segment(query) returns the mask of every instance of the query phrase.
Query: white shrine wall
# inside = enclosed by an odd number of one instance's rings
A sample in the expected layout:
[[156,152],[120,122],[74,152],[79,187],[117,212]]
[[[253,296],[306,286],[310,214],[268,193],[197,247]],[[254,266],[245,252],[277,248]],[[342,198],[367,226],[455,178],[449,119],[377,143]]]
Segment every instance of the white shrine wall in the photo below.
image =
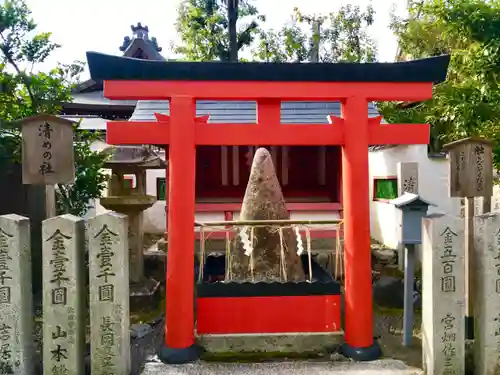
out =
[[449,160],[445,157],[428,157],[427,145],[410,145],[385,148],[369,152],[370,190],[370,203],[371,237],[390,248],[397,249],[399,242],[397,229],[401,224],[401,220],[394,206],[387,202],[373,200],[374,194],[374,178],[397,178],[397,166],[399,162],[417,162],[419,166],[418,171],[418,192],[422,198],[437,206],[429,208],[429,213],[444,213],[460,215],[460,198],[449,198]]

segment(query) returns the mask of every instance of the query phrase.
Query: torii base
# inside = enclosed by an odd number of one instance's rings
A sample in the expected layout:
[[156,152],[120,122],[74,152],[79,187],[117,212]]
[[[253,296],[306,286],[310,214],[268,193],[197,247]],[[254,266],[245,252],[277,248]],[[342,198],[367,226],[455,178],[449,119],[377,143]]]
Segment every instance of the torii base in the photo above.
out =
[[194,362],[198,360],[203,350],[197,343],[185,348],[170,348],[165,345],[161,347],[158,353],[158,356],[161,361],[167,364],[184,364]]
[[377,341],[375,339],[374,342],[370,347],[359,348],[348,345],[347,343],[343,344],[341,352],[345,357],[350,358],[355,361],[361,362],[364,361],[371,361],[379,359],[382,355],[381,349]]

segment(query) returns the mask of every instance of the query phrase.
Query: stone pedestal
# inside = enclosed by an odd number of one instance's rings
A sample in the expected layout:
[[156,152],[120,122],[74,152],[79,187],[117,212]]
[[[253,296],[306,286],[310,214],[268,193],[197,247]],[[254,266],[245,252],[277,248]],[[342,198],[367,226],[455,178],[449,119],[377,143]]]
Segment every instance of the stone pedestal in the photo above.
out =
[[128,226],[127,230],[128,242],[129,275],[131,304],[133,310],[151,306],[155,308],[159,297],[158,293],[159,291],[160,282],[150,278],[146,279],[144,275],[144,255],[143,242],[144,234],[142,229],[143,211],[152,206],[156,200],[154,196],[140,195],[130,195],[128,196],[117,196],[102,198],[100,203],[107,209],[124,214],[128,216]]
[[465,267],[464,222],[462,218],[435,214],[423,219],[422,232],[422,280],[423,284],[422,307],[422,347],[424,372],[429,375],[454,374],[464,374],[465,368],[465,280],[464,271]]
[[76,375],[85,373],[85,324],[84,305],[85,301],[84,262],[84,237],[85,233],[84,220],[72,215],[64,215],[46,220],[42,223],[43,256],[43,364],[45,371],[54,374],[61,374]]
[[474,274],[476,279],[475,302],[475,317],[476,323],[474,349],[474,374],[483,375],[497,374],[500,370],[500,214],[487,214],[476,217],[474,229],[476,268]]
[[129,284],[129,260],[127,228],[128,228],[127,216],[115,213],[107,213],[88,220],[89,250],[90,308],[91,348],[91,375],[103,375],[114,374],[127,375],[130,371],[130,361]]
[[33,340],[33,320],[31,274],[30,227],[28,218],[17,215],[5,215],[0,217],[0,374],[29,375],[34,375],[34,364],[35,346]]

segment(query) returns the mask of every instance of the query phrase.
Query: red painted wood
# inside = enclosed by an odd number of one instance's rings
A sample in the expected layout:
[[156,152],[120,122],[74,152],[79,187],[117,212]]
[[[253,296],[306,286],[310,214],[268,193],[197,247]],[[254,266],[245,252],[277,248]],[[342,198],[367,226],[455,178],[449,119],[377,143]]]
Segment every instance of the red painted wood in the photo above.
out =
[[263,124],[265,122],[269,123],[271,127],[275,126],[281,123],[281,99],[272,99],[267,98],[263,99],[259,99],[257,103],[257,123]]
[[[245,145],[250,146],[258,144],[287,145],[316,145],[320,144],[337,145],[342,144],[342,133],[341,129],[323,124],[280,124],[275,126],[266,123],[262,124],[201,124],[196,124],[195,141],[196,145]],[[154,139],[153,144],[170,144],[170,139],[168,135],[170,126],[166,123],[122,121],[108,121],[107,144],[134,144],[147,143]]]
[[107,121],[106,142],[109,144],[117,145],[140,144],[150,144],[165,145],[170,143],[170,129],[167,123],[153,122],[111,121]]
[[[345,208],[344,223],[345,273],[345,336],[347,344],[354,347],[368,347],[373,344],[370,246],[368,150],[369,143],[390,144],[426,143],[428,139],[428,126],[407,126],[393,129],[368,119],[367,101],[422,101],[432,97],[432,83],[266,82],[113,81],[104,83],[104,95],[112,99],[171,99],[172,118],[168,121],[160,116],[166,134],[160,140],[158,124],[150,130],[129,122],[126,135],[117,134],[123,129],[114,124],[108,138],[109,143],[133,144],[170,142],[170,162],[169,237],[169,252],[167,280],[167,346],[177,348],[193,344],[193,267],[194,215],[195,145],[342,145],[342,201]],[[289,100],[340,100],[343,105],[343,119],[332,119],[332,125],[288,125],[276,123],[276,104],[264,103],[259,116],[259,124],[206,124],[204,120],[195,120],[195,101],[187,98],[230,100],[260,99]],[[259,328],[257,332],[264,332],[257,316],[264,316],[269,313],[269,304],[260,302],[255,305],[256,313],[249,313],[250,305],[233,311],[242,311],[239,326],[225,327],[234,333],[235,329],[247,331]],[[291,331],[310,330],[300,318],[304,309],[291,304],[285,309],[279,310],[285,303],[286,297],[276,297],[277,317],[290,322],[288,327]],[[216,309],[213,304],[208,306],[212,314],[207,322],[219,318],[233,307],[221,305]],[[301,304],[308,307],[305,315],[316,318],[318,309],[311,308],[311,303]],[[278,318],[273,325],[281,324]],[[259,308],[266,311],[259,315]],[[244,315],[246,324],[241,324]]]
[[[240,177],[241,182],[238,186],[230,185],[224,186],[220,185],[216,187],[209,185],[203,186],[201,183],[197,184],[197,198],[201,200],[210,200],[212,197],[216,202],[216,198],[231,199],[230,198],[236,202],[241,201],[245,193],[246,185],[248,179],[248,175],[246,176]],[[311,197],[323,197],[326,202],[335,200],[327,198],[338,189],[338,187],[322,186],[312,187],[306,190],[301,189],[297,186],[288,186],[281,188],[284,194],[285,200],[290,198],[297,199],[303,198],[305,201],[309,201]],[[214,171],[219,177],[220,180],[219,170]],[[312,182],[316,182],[317,176],[315,178]]]
[[372,127],[369,130],[369,144],[372,145],[384,144],[391,145],[428,144],[430,140],[430,124],[382,124],[381,125]]
[[[336,238],[339,232],[335,230],[317,230],[311,229],[310,234],[312,239],[329,239]],[[205,238],[207,241],[214,240],[221,240],[225,239],[225,231],[215,231],[211,232],[205,231],[205,233],[211,233],[207,239],[207,234],[205,234]],[[196,240],[200,240],[200,235],[197,231],[195,235]],[[231,231],[231,238],[234,237],[234,233]],[[225,249],[220,249],[223,250]]]
[[[196,186],[196,198],[203,198],[208,196],[231,197],[231,195],[226,195],[233,189],[232,185],[226,186],[222,186],[221,167],[221,146],[201,146],[197,148],[196,177],[197,175]],[[215,191],[216,195],[206,194],[211,190]],[[238,197],[242,197],[241,193]]]
[[224,100],[253,100],[260,99],[303,100],[342,100],[348,97],[356,96],[366,98],[367,101],[422,101],[432,97],[432,83],[392,83],[366,82],[263,82],[255,81],[251,82],[223,81],[104,81],[104,97],[115,100],[163,100],[178,96],[187,96],[199,99]]
[[268,121],[257,124],[210,124],[203,126],[198,126],[196,130],[196,143],[200,145],[244,145],[248,146],[259,145],[284,145],[288,146],[301,145],[316,145],[320,144],[335,145],[342,144],[343,135],[340,127],[330,126],[323,124],[276,124]]
[[[319,146],[290,146],[289,151],[289,176],[287,185],[282,184],[282,189],[286,200],[291,197],[296,198],[304,197],[309,198],[313,196],[324,197],[326,201],[335,201],[340,199],[338,174],[340,170],[340,148],[335,146],[327,147],[326,161],[328,173],[325,186],[320,186],[318,182],[319,168],[318,164],[319,152]],[[197,151],[197,166],[196,195],[197,199],[224,198],[234,198],[236,202],[241,200],[245,193],[250,170],[247,158],[248,146],[238,146],[239,176],[239,184],[235,186],[230,178],[228,185],[222,185],[221,170],[221,146],[198,146]],[[282,181],[282,149],[278,146],[277,161],[275,168],[278,179]],[[233,159],[233,147],[228,147],[228,168],[229,176],[232,177]]]
[[[342,210],[342,206],[338,203],[332,202],[333,203],[326,202],[324,203],[287,203],[286,206],[289,211],[337,211]],[[241,209],[241,203],[197,203],[195,207],[196,212],[222,212],[226,211],[239,212]]]
[[168,233],[169,255],[167,262],[166,287],[166,328],[166,345],[172,348],[185,348],[194,344],[194,305],[193,301],[194,289],[193,281],[194,277],[194,245],[195,183],[195,125],[194,121],[195,107],[195,101],[188,97],[173,98],[170,104],[171,118],[170,136],[172,141],[169,150],[169,170]]
[[[321,143],[328,145],[343,145],[343,133],[341,129],[318,124],[282,124],[273,126],[268,124],[211,124],[205,125],[197,124],[195,140],[198,145],[250,145],[267,143],[275,145],[300,146],[317,145]],[[170,144],[168,124],[155,122],[108,121],[107,144],[130,144],[147,143],[154,138],[154,144]],[[369,136],[369,144],[428,144],[429,140],[430,124],[382,124],[377,126],[370,127]]]
[[337,332],[341,330],[340,311],[340,296],[291,296],[263,297],[235,297],[213,298],[197,298],[197,334],[235,334],[242,333],[252,334],[306,332]]
[[345,334],[346,342],[355,347],[368,347],[373,344],[372,291],[370,244],[369,172],[367,144],[369,144],[368,113],[366,101],[363,97],[352,97],[346,99],[342,106],[344,122],[345,144],[342,149],[343,181],[343,204],[346,215],[344,219],[344,228],[345,294]]
[[321,196],[318,194],[310,194],[316,192],[318,193],[323,192],[325,196],[329,196],[332,190],[338,189],[338,186],[320,186],[318,182],[319,170],[318,162],[320,153],[318,147],[310,146],[304,147],[290,147],[289,156],[289,173],[287,189],[283,188],[286,198],[288,189],[306,193],[310,196]]

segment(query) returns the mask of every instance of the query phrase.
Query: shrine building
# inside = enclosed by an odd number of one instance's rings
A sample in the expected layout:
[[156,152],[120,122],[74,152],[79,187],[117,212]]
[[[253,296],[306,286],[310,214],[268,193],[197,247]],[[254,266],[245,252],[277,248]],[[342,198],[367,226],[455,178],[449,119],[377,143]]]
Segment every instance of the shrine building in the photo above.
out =
[[[334,219],[342,217],[340,146],[273,146],[269,147],[292,219]],[[427,145],[370,146],[371,231],[374,238],[392,247],[395,241],[394,229],[396,216],[392,208],[384,202],[393,198],[394,188],[397,184],[396,166],[399,161],[417,161],[420,166],[420,189],[423,196],[430,201],[438,204],[437,211],[452,212],[457,211],[457,203],[448,198],[446,185],[448,161],[445,157],[427,156]],[[249,174],[249,167],[256,147],[264,145],[249,146],[202,146],[197,149],[196,194],[196,220],[201,222],[237,219]],[[103,82],[89,79],[78,86],[73,95],[73,103],[63,103],[62,117],[83,121],[80,128],[105,133],[107,120],[155,121],[154,113],[169,114],[169,101],[111,100],[103,97]],[[210,114],[208,123],[257,123],[256,103],[252,101],[224,101],[198,100],[196,110],[198,116]],[[328,124],[328,115],[341,116],[339,102],[281,102],[281,122],[289,124]],[[166,226],[166,194],[168,183],[164,170],[147,170],[146,194],[156,196],[158,201],[144,213],[144,230],[148,233],[163,233]],[[131,26],[132,36],[126,36],[119,50],[123,56],[151,60],[166,61],[155,37],[150,37],[148,27],[139,23]],[[379,116],[374,103],[369,103],[368,108],[369,117]],[[335,232],[325,231],[315,231],[313,237],[329,237]],[[389,187],[383,190],[391,196],[381,196],[377,188],[380,184]],[[102,212],[104,208],[96,201],[95,208],[89,215]],[[440,183],[426,184],[424,180],[432,176],[439,179]],[[103,142],[96,142],[94,148],[99,151],[109,146]],[[165,149],[158,148],[157,153],[165,159]],[[135,184],[134,176],[127,176],[131,184]]]
[[[340,146],[272,146],[270,150],[292,219],[334,219],[342,216],[341,192]],[[261,144],[253,147],[241,146],[201,146],[197,150],[196,221],[215,221],[237,219],[249,174],[249,168],[254,150]],[[82,119],[81,129],[106,131],[106,120],[155,121],[154,113],[169,114],[169,101],[144,101],[110,100],[103,97],[103,82],[88,80],[79,85],[73,96],[73,102],[63,105],[63,117]],[[256,103],[251,101],[201,101],[197,102],[197,116],[210,114],[209,123],[257,123]],[[328,115],[340,116],[340,104],[335,102],[283,102],[281,106],[281,122],[290,124],[297,123],[328,124]],[[144,213],[144,228],[146,232],[163,232],[165,228],[165,195],[167,182],[164,170],[149,170],[147,174],[147,194],[156,195],[159,201]],[[124,56],[152,60],[165,60],[155,38],[149,37],[148,27],[140,24],[131,27],[133,37],[125,37],[120,50]],[[375,105],[369,104],[369,117],[378,116]],[[104,141],[95,145],[95,149],[103,149],[107,146]],[[99,212],[102,208],[98,203],[95,209]],[[321,237],[328,233],[315,233]],[[165,157],[162,149],[159,154]]]

